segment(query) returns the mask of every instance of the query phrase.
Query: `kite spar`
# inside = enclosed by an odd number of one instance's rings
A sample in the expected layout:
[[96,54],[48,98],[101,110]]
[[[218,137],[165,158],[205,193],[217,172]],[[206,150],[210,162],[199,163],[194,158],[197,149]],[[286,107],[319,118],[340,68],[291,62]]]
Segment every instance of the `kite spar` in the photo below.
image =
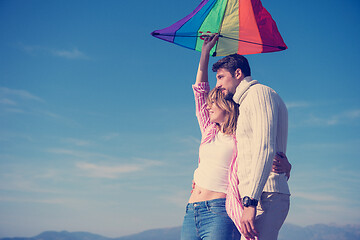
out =
[[214,56],[224,56],[235,53],[245,55],[249,54],[273,52],[285,50],[287,47],[282,38],[278,30],[275,22],[267,10],[262,5],[261,0],[203,0],[192,13],[170,26],[160,30],[153,31],[151,35],[160,39],[194,50],[201,51],[202,44],[203,40],[202,35],[214,33],[219,33],[219,39],[216,45],[210,53]]

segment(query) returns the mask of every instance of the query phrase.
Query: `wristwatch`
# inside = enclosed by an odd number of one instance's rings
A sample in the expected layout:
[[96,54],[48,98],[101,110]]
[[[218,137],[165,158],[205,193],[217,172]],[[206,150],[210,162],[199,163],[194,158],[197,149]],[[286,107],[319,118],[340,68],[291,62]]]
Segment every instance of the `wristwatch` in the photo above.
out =
[[251,197],[246,196],[244,198],[243,196],[242,203],[244,207],[255,206],[255,208],[258,204],[258,200],[254,199],[249,198]]

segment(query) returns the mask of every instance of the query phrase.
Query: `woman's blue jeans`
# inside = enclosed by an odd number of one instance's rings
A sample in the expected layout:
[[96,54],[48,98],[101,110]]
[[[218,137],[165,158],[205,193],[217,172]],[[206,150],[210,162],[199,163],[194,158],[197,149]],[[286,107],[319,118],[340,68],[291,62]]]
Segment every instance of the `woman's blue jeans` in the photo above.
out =
[[181,240],[240,240],[240,234],[236,227],[230,218],[227,214],[225,206],[226,198],[216,199],[202,202],[190,203],[187,204],[186,211],[182,228],[181,235]]

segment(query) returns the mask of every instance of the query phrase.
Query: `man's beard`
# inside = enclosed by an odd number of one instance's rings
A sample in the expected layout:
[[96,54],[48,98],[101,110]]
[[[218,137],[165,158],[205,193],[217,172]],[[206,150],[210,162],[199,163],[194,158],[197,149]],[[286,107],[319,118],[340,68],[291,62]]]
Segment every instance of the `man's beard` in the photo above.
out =
[[234,94],[230,92],[229,92],[225,95],[224,99],[225,97],[225,100],[233,100],[233,98]]

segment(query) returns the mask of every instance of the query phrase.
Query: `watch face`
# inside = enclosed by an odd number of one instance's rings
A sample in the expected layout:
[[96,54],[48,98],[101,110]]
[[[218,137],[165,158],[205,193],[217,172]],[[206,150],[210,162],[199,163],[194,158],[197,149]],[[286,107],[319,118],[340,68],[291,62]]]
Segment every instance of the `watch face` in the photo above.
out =
[[247,207],[250,205],[250,198],[246,196],[246,197],[243,198],[243,204],[246,208]]

